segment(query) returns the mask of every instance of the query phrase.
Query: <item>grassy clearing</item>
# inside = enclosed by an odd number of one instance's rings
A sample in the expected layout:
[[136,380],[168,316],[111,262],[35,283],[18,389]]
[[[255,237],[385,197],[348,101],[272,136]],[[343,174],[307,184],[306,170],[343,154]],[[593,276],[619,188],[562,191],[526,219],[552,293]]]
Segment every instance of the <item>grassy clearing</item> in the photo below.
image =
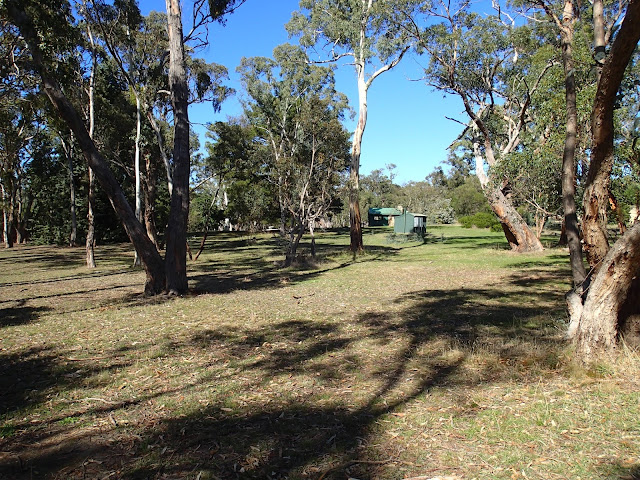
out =
[[466,479],[640,479],[640,402],[637,355],[627,351],[617,363],[595,365],[587,371],[574,366],[562,337],[565,320],[563,297],[569,277],[565,251],[550,249],[541,254],[516,255],[506,250],[501,234],[443,226],[433,230],[425,242],[390,242],[385,232],[366,233],[367,253],[355,260],[347,253],[348,234],[327,232],[319,237],[320,261],[303,261],[304,267],[281,270],[282,247],[272,235],[215,234],[199,261],[190,263],[191,296],[174,299],[140,297],[144,274],[128,267],[133,257],[127,246],[101,247],[95,273],[82,268],[83,250],[27,246],[0,252],[0,460],[0,478],[223,479],[235,478],[392,479],[454,475]]

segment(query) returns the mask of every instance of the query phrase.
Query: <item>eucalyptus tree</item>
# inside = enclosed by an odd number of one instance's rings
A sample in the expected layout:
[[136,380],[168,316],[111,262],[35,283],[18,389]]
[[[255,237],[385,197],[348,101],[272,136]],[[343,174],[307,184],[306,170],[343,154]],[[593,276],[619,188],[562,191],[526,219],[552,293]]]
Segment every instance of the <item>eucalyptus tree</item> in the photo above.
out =
[[457,4],[441,2],[425,10],[434,21],[421,32],[416,25],[413,30],[419,41],[419,50],[429,54],[429,66],[424,70],[427,84],[445,93],[455,95],[461,100],[469,122],[461,137],[469,144],[475,163],[475,172],[492,209],[500,220],[506,237],[513,250],[521,252],[542,250],[542,245],[513,205],[510,196],[512,179],[500,177],[494,173],[502,160],[517,150],[530,121],[528,114],[531,103],[544,77],[552,66],[551,62],[534,61],[538,55],[547,55],[529,26],[519,26],[503,17],[501,13],[485,16],[470,11],[468,3]]
[[340,170],[339,163],[346,156],[340,150],[340,139],[345,140],[344,132],[339,123],[348,107],[346,97],[336,91],[332,68],[311,63],[303,50],[288,44],[274,48],[273,59],[258,57],[243,59],[239,68],[243,84],[249,96],[245,104],[246,114],[269,153],[269,160],[264,169],[266,176],[277,189],[278,202],[280,209],[280,230],[284,235],[288,218],[295,225],[289,230],[290,238],[287,262],[291,262],[300,239],[306,229],[313,226],[314,221],[325,213],[330,197],[328,184],[336,180],[335,172]]
[[292,174],[286,178],[284,202],[296,228],[291,228],[289,245],[286,254],[285,265],[289,265],[295,261],[299,244],[304,232],[308,229],[311,236],[311,255],[316,256],[314,231],[317,223],[327,215],[329,209],[338,193],[337,189],[341,181],[341,174],[347,170],[349,161],[349,135],[340,122],[347,103],[333,95],[322,97],[315,93],[305,99],[300,112],[299,126],[300,130],[299,137],[301,145],[291,163]]
[[[143,221],[142,205],[143,201],[141,184],[142,176],[140,165],[142,130],[142,91],[145,86],[144,71],[151,62],[150,57],[144,49],[136,48],[140,42],[136,42],[141,29],[142,17],[135,1],[117,3],[113,6],[93,1],[91,8],[85,8],[84,12],[87,19],[87,23],[96,25],[102,39],[107,49],[111,54],[123,75],[135,100],[136,110],[136,126],[134,162],[135,197],[135,215],[139,222]],[[136,249],[134,264],[139,266],[141,262]]]
[[[224,220],[224,229],[230,229],[232,220],[237,224],[250,225],[254,222],[268,219],[268,213],[260,207],[272,202],[263,202],[264,191],[269,185],[261,171],[263,163],[262,158],[257,152],[265,147],[257,143],[255,129],[245,116],[222,122],[216,122],[208,125],[206,136],[208,140],[205,144],[207,153],[198,176],[198,182],[196,190],[202,224],[206,236],[212,222]],[[239,200],[245,197],[244,190],[249,190],[256,200],[250,209],[249,204]]]
[[[574,338],[578,355],[584,360],[591,361],[597,353],[614,350],[621,335],[636,344],[640,344],[638,308],[640,297],[640,283],[638,279],[640,260],[640,221],[636,223],[623,234],[609,250],[606,232],[606,204],[609,192],[609,185],[615,154],[614,144],[615,132],[614,115],[620,87],[624,79],[625,73],[640,40],[640,0],[629,0],[623,20],[615,29],[610,48],[604,58],[592,111],[592,140],[590,161],[583,202],[585,210],[583,229],[588,260],[593,271],[586,294],[582,298],[574,292],[569,298],[571,320],[569,335]],[[597,59],[600,45],[597,40],[594,45]]]
[[0,104],[0,200],[2,208],[2,235],[5,247],[12,247],[15,240],[19,243],[26,238],[25,225],[29,210],[28,205],[28,194],[24,184],[27,166],[33,155],[35,139],[42,133],[42,106],[37,96],[37,79],[28,69],[29,58],[21,48],[20,41],[16,31],[7,24],[1,24],[0,29],[0,96],[3,100]]
[[338,62],[345,58],[355,70],[358,92],[358,119],[352,141],[349,188],[350,232],[351,237],[350,248],[355,253],[363,249],[359,195],[361,148],[368,115],[368,92],[375,79],[396,66],[411,47],[412,40],[403,27],[421,1],[411,0],[300,0],[300,11],[294,12],[286,28],[291,35],[298,35],[302,46],[315,52],[317,46],[321,51],[317,58],[311,59],[320,62]]
[[[130,206],[122,189],[87,130],[82,117],[70,99],[65,94],[58,79],[65,66],[60,61],[65,52],[73,49],[80,44],[77,25],[69,20],[72,18],[70,4],[64,0],[55,0],[44,5],[38,1],[6,0],[0,6],[0,14],[19,34],[31,56],[31,66],[40,78],[40,87],[50,100],[57,112],[73,132],[80,148],[106,194],[134,246],[140,255],[146,274],[145,292],[155,294],[165,291],[172,293],[183,293],[187,290],[186,259],[186,234],[189,199],[189,185],[190,163],[188,114],[189,85],[186,74],[180,5],[177,0],[167,0],[167,20],[169,43],[169,85],[172,97],[174,124],[174,187],[167,231],[167,247],[164,261]],[[227,7],[237,2],[210,0],[210,10],[202,14],[202,18],[218,18],[227,12]],[[199,1],[200,12],[204,12],[205,2]]]
[[292,174],[292,162],[302,145],[302,112],[305,102],[314,95],[331,101],[333,107],[342,112],[346,106],[346,97],[336,92],[332,68],[311,64],[302,50],[292,45],[286,44],[274,48],[273,59],[262,57],[243,58],[238,68],[242,83],[248,95],[248,99],[244,104],[246,115],[269,151],[270,161],[266,168],[266,174],[277,189],[280,208],[280,230],[284,234],[288,216],[288,210],[285,200],[288,177]]
[[574,58],[574,40],[576,24],[580,15],[580,3],[573,0],[566,0],[556,3],[544,0],[537,0],[532,4],[542,9],[559,32],[561,56],[563,65],[566,120],[564,146],[562,156],[562,199],[564,228],[570,253],[570,259],[573,281],[573,287],[577,292],[581,292],[587,273],[584,266],[582,245],[575,198],[576,194],[576,151],[578,147],[578,107],[576,77],[576,66]]

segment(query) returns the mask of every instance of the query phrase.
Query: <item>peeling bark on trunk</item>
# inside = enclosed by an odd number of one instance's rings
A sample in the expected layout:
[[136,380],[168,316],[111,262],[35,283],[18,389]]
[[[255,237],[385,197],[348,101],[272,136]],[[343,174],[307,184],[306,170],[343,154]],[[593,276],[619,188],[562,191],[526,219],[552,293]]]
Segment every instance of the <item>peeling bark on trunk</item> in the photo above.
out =
[[358,77],[359,107],[358,120],[352,143],[350,169],[349,192],[350,224],[350,249],[355,254],[363,251],[362,224],[359,202],[359,173],[362,142],[363,137],[366,126],[368,110],[367,103],[367,88],[364,78],[364,64],[359,68]]
[[[506,238],[513,250],[521,253],[530,252],[542,251],[543,249],[541,242],[531,230],[524,220],[514,207],[511,202],[504,194],[501,186],[495,186],[496,182],[491,180],[484,170],[484,158],[481,153],[480,147],[478,143],[474,143],[475,171],[486,198],[492,210],[499,218]],[[493,153],[490,143],[487,140],[485,143],[485,149],[492,157]],[[492,159],[489,164],[495,163]]]
[[597,270],[609,248],[606,226],[607,222],[607,205],[609,197],[609,187],[614,158],[613,138],[614,134],[613,113],[617,92],[628,63],[640,37],[640,1],[634,0],[629,3],[625,17],[602,69],[592,113],[592,152],[583,201],[585,212],[583,222],[583,230],[584,246],[588,261],[592,269]]
[[626,68],[640,38],[640,0],[630,0],[626,14],[610,51],[604,63],[593,108],[592,142],[592,155],[584,198],[585,212],[584,226],[586,255],[594,271],[583,306],[576,300],[577,294],[569,296],[572,317],[568,334],[574,338],[578,357],[585,362],[590,362],[600,354],[613,351],[617,346],[619,334],[624,328],[627,332],[636,328],[640,307],[637,300],[640,296],[637,277],[640,273],[640,223],[633,224],[607,253],[606,222],[606,209],[613,154],[614,127],[613,120],[614,102]]
[[169,83],[171,91],[174,116],[174,138],[173,159],[174,163],[173,178],[173,188],[166,240],[166,250],[165,257],[167,290],[173,294],[185,294],[188,289],[186,261],[186,251],[187,239],[186,235],[189,207],[189,187],[190,165],[189,139],[188,90],[184,58],[184,52],[181,11],[179,0],[166,0],[170,59],[169,72]]
[[[95,195],[95,176],[92,169],[88,167],[88,183],[87,230],[85,246],[86,256],[86,264],[89,269],[96,268],[94,248],[95,250],[95,219],[94,215]],[[89,90],[88,94],[89,98],[89,137],[93,140],[95,124],[95,103],[94,99],[95,85],[95,75],[97,67],[97,55],[95,49],[95,45],[91,28],[88,23],[87,30],[91,47],[92,63],[89,80]]]
[[486,191],[488,201],[492,209],[500,220],[505,236],[511,247],[514,251],[522,253],[527,252],[537,252],[543,250],[542,244],[507,198],[504,195],[500,187],[488,187]]
[[[610,250],[603,260],[599,273],[592,282],[575,328],[575,340],[577,353],[582,359],[587,361],[591,360],[600,353],[610,351],[616,347],[619,332],[620,314],[631,290],[632,280],[640,274],[640,224],[636,223],[616,243]],[[638,305],[635,305],[635,312],[627,312],[627,319],[638,312]]]

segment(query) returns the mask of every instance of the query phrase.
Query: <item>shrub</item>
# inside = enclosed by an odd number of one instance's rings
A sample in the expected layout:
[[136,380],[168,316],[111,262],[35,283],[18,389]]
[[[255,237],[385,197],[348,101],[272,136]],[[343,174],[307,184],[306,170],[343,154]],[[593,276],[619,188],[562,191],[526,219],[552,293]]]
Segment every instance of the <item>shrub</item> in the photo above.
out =
[[489,228],[493,231],[501,231],[501,225],[499,221],[495,215],[491,213],[483,212],[479,212],[471,216],[464,216],[459,219],[460,224],[465,228],[470,228],[474,227],[481,228]]

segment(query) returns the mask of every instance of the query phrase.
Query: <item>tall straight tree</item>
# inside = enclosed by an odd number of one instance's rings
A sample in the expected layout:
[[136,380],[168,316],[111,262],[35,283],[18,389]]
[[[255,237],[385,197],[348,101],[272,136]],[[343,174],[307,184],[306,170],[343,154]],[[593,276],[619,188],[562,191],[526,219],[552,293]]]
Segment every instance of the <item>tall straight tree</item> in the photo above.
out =
[[166,254],[167,290],[171,293],[181,294],[187,292],[186,246],[187,238],[186,234],[189,208],[189,187],[190,165],[188,102],[189,95],[185,65],[181,7],[179,0],[166,0],[169,46],[170,59],[169,68],[169,85],[171,90],[174,118],[173,175],[173,191],[171,197],[170,211],[166,239]]
[[564,215],[564,224],[569,249],[574,291],[577,295],[581,295],[585,279],[587,274],[584,265],[580,231],[575,198],[576,192],[576,154],[578,134],[578,115],[575,65],[573,52],[574,48],[574,31],[579,11],[579,7],[574,0],[565,0],[562,10],[562,16],[558,15],[554,9],[554,5],[543,0],[539,0],[534,4],[541,7],[560,33],[565,89],[566,121],[566,132],[563,152],[562,171],[562,200]]
[[374,80],[380,75],[396,66],[411,47],[411,40],[403,27],[406,21],[421,2],[412,0],[300,0],[300,11],[295,12],[286,27],[290,35],[300,35],[300,44],[304,47],[315,47],[321,44],[325,45],[324,56],[315,60],[322,62],[337,62],[344,58],[349,58],[349,62],[355,69],[358,91],[358,118],[352,142],[350,170],[349,193],[351,249],[355,254],[363,249],[361,218],[359,203],[359,174],[362,142],[368,115],[368,92]]

